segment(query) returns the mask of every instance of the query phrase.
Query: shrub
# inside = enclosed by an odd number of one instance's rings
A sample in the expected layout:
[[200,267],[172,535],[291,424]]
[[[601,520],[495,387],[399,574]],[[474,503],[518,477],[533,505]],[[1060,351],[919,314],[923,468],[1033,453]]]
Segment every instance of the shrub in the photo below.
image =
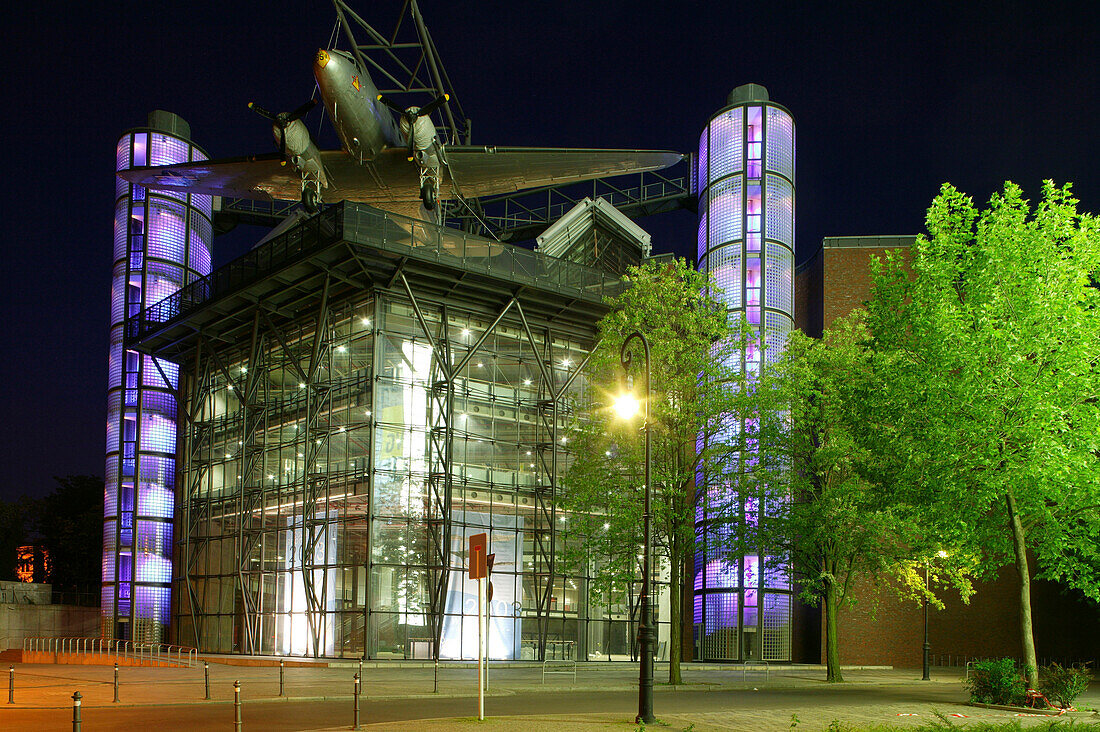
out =
[[1002,658],[975,662],[965,683],[970,693],[970,700],[977,703],[1022,706],[1026,697],[1026,686],[1022,675],[1017,668],[1015,660],[1010,658]]
[[1063,667],[1057,663],[1053,663],[1040,669],[1039,680],[1039,691],[1052,703],[1064,708],[1071,706],[1074,700],[1088,688],[1091,678],[1087,665]]

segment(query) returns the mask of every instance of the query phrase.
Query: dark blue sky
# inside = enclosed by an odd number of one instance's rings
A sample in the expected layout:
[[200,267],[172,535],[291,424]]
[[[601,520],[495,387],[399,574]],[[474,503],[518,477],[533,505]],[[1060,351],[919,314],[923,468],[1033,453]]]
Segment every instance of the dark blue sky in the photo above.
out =
[[[941,182],[948,180],[982,200],[1009,178],[1034,195],[1042,178],[1073,181],[1084,210],[1100,211],[1100,52],[1095,41],[1100,10],[1083,4],[1029,3],[902,3],[708,2],[447,3],[422,0],[421,9],[464,108],[472,119],[475,144],[661,148],[690,151],[707,119],[739,83],[758,82],[793,113],[797,126],[797,235],[800,260],[813,253],[824,235],[915,233]],[[272,150],[269,126],[245,107],[250,100],[272,109],[293,109],[312,94],[312,55],[329,39],[335,17],[329,2],[196,1],[146,3],[20,4],[8,14],[1,128],[4,199],[0,382],[0,498],[50,491],[52,475],[103,472],[114,145],[123,129],[144,124],[149,109],[166,108],[190,121],[193,137],[215,157]],[[639,222],[653,232],[656,251],[691,251],[694,218],[682,212]],[[401,1],[351,2],[358,12],[381,29],[389,27]],[[217,261],[240,252],[245,237],[215,243]]]

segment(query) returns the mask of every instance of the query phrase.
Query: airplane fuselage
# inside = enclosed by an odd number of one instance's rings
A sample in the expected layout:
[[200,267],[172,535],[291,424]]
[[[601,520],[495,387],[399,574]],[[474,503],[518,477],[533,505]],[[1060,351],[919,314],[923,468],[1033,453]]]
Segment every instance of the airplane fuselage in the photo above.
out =
[[406,139],[392,113],[378,102],[378,91],[367,72],[359,67],[351,55],[341,51],[323,49],[318,51],[313,68],[327,112],[348,155],[362,163],[372,161],[384,148],[404,146]]

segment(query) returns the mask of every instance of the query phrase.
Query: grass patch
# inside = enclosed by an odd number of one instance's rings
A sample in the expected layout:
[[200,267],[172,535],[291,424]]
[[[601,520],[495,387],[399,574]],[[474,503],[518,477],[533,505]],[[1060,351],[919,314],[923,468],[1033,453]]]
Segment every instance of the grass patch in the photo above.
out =
[[1016,732],[1022,730],[1042,732],[1048,730],[1069,730],[1073,732],[1100,731],[1100,722],[1083,721],[1066,719],[1055,719],[1025,726],[1018,721],[992,722],[972,722],[960,719],[957,723],[950,721],[942,720],[916,726],[872,725],[851,724],[835,720],[826,728],[827,732],[898,732],[902,730],[909,732]]

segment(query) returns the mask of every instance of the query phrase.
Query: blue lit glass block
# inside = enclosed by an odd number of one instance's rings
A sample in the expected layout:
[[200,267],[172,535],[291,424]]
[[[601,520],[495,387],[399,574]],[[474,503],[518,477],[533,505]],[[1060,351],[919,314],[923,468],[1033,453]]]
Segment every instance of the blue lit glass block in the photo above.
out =
[[137,570],[136,581],[140,583],[170,583],[172,575],[171,568],[171,560],[166,557],[151,554],[139,553],[137,557]]
[[[170,489],[156,483],[142,483],[138,493],[138,515],[169,519],[173,518],[174,502],[174,495]],[[144,459],[143,461],[143,473],[144,471]]]
[[712,251],[707,256],[707,268],[713,278],[715,285],[722,289],[721,300],[730,308],[739,308],[741,304],[741,283],[742,271],[741,264],[742,260],[740,246],[735,243]]
[[788,335],[793,327],[793,323],[789,316],[778,313],[768,312],[766,318],[766,344],[767,352],[766,356],[768,363],[774,363],[780,358],[785,346]]
[[149,165],[153,166],[168,165],[179,163],[188,162],[190,153],[190,145],[186,141],[158,133],[152,133],[152,148]]
[[116,147],[116,171],[127,169],[129,167],[130,155],[130,147],[131,135],[123,135],[120,139]]
[[769,239],[779,241],[793,247],[794,237],[793,208],[793,189],[790,183],[784,179],[770,174],[767,178],[766,234]]
[[738,628],[738,595],[731,593],[712,593],[705,596],[705,631],[711,634],[721,628]]
[[766,306],[777,309],[789,314],[793,313],[793,255],[789,249],[780,245],[769,243],[767,249],[766,272]]
[[133,166],[144,166],[148,164],[148,133],[138,133],[133,136]]
[[[170,561],[172,536],[173,534],[171,521],[139,520],[134,552],[138,558],[139,571],[142,567],[142,562],[153,561],[157,558]],[[144,576],[139,576],[139,581],[155,582],[168,580],[155,579],[150,573],[160,571],[153,567],[146,567]],[[170,576],[170,564],[168,571]]]
[[788,179],[793,180],[794,176],[794,125],[790,115],[778,108],[768,107],[767,112],[767,168],[785,175]]
[[701,187],[707,181],[709,181],[708,170],[708,152],[709,148],[708,141],[708,129],[704,129],[701,135],[699,145],[699,151],[697,161],[697,168]]
[[698,238],[697,255],[700,260],[705,256],[708,248],[707,213],[705,210],[700,212],[697,232]]
[[710,148],[710,174],[708,180],[712,182],[724,176],[742,170],[742,130],[743,108],[735,108],[716,117],[710,124],[711,143]]
[[175,485],[175,468],[176,462],[174,457],[162,456],[142,455],[140,482],[158,484],[165,487],[165,490],[171,491],[171,487]]
[[157,452],[174,454],[176,447],[176,433],[177,427],[173,417],[167,417],[157,414],[143,413],[141,419],[141,434],[140,443],[142,452]]
[[167,625],[170,618],[170,589],[165,587],[137,586],[135,590],[135,617],[154,621],[163,625]]
[[[151,217],[148,226],[149,232],[147,250],[149,256],[181,264],[185,262],[185,245],[184,208],[182,204],[168,201],[155,201],[150,206]],[[153,303],[147,300],[147,306]]]

